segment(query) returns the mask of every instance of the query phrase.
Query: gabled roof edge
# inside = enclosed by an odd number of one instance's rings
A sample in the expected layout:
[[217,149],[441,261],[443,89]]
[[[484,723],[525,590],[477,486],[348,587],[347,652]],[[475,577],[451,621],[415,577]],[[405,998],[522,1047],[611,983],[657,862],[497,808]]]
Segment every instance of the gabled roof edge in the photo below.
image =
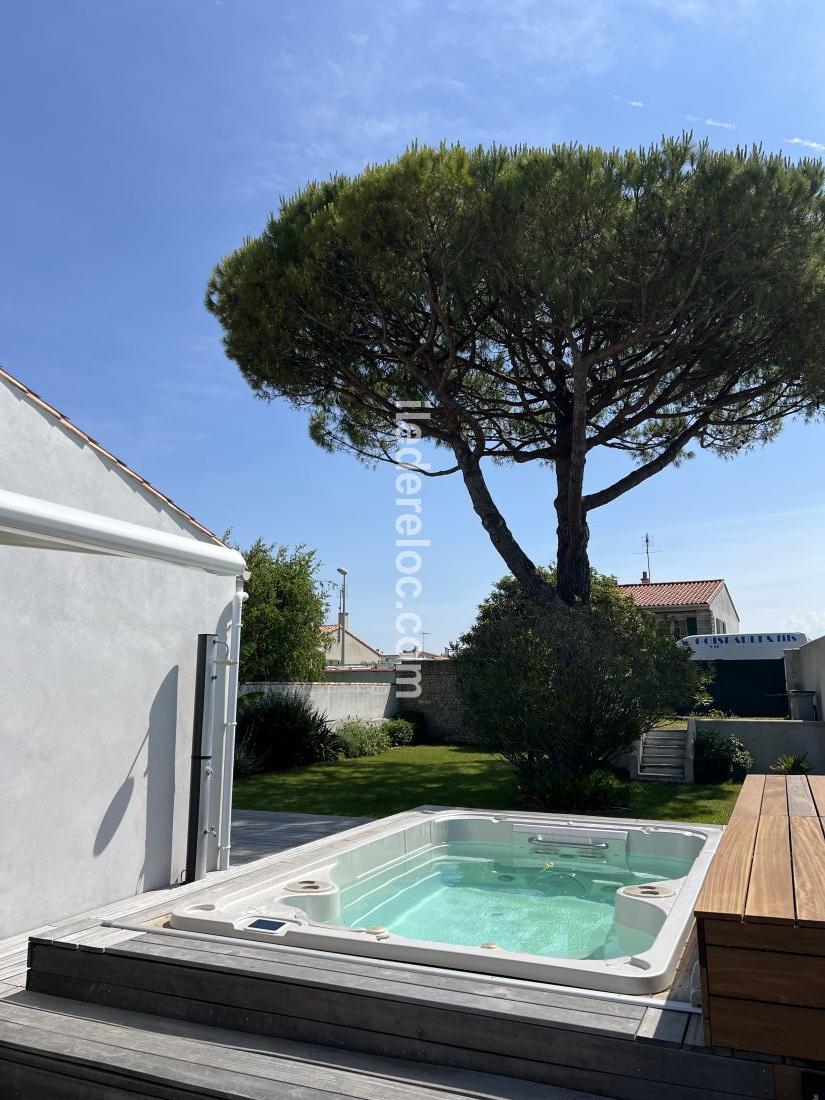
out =
[[99,454],[112,463],[149,493],[171,509],[188,523],[221,547],[227,545],[216,534],[197,520],[134,470],[81,429],[24,383],[0,366],[0,377],[8,382],[56,420],[63,427],[79,438]]

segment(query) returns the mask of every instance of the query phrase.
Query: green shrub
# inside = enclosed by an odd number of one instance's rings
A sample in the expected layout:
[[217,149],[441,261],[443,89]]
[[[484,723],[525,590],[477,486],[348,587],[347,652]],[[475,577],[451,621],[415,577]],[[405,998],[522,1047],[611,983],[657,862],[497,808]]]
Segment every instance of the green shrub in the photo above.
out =
[[336,736],[329,726],[325,717],[304,697],[295,691],[283,694],[270,692],[260,694],[245,703],[239,714],[236,741],[236,763],[249,774],[253,771],[284,771],[315,763],[340,759],[343,753]]
[[723,720],[737,717],[733,713],[724,711],[718,708],[710,706],[706,708],[697,706],[690,712],[690,717],[708,718],[712,719]]
[[263,770],[261,757],[255,750],[251,741],[241,736],[236,736],[234,755],[234,777],[243,778],[257,773]]
[[415,728],[412,722],[399,717],[387,720],[381,726],[387,736],[392,747],[400,746],[412,744],[415,732]]
[[771,771],[786,775],[797,774],[804,774],[810,771],[810,766],[807,762],[807,753],[801,755],[795,754],[781,754],[774,763],[771,764]]
[[429,733],[426,715],[418,711],[405,709],[400,716],[405,721],[409,723],[413,729],[413,744],[431,744],[436,743]]
[[694,778],[697,783],[708,783],[734,781],[741,781],[753,766],[753,759],[741,741],[734,737],[727,737],[712,729],[704,729],[696,733],[694,749]]
[[565,813],[606,813],[629,809],[627,788],[614,773],[604,770],[599,770],[583,775],[574,775],[562,772],[554,774],[548,771],[538,770],[534,772],[525,771],[519,772],[518,791],[519,803],[528,809],[544,810],[551,806],[554,811]]
[[692,706],[699,684],[698,671],[688,651],[667,634],[665,627],[623,595],[613,579],[593,573],[591,605],[546,609],[527,599],[511,576],[500,581],[480,608],[475,624],[460,640],[454,655],[464,707],[472,733],[511,763],[516,770],[523,799],[534,808],[548,811],[609,809],[609,801],[622,787],[593,775],[607,771],[613,760],[661,719]]
[[348,719],[338,726],[337,735],[346,757],[353,758],[377,755],[390,749],[391,743],[383,725],[371,725],[359,719]]

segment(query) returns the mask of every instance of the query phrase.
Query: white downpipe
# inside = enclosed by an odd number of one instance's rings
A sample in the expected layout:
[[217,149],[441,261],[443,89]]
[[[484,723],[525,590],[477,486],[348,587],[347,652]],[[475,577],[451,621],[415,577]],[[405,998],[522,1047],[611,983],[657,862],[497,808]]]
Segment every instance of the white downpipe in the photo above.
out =
[[0,544],[26,545],[155,559],[223,575],[240,575],[246,566],[240,553],[225,546],[191,537],[171,534],[128,522],[0,489]]
[[209,838],[212,827],[211,803],[214,769],[213,764],[218,660],[216,648],[226,644],[224,640],[213,635],[208,637],[205,675],[206,679],[203,716],[203,734],[201,744],[201,761],[199,795],[198,835],[195,862],[195,879],[204,879],[208,869]]
[[232,603],[232,613],[230,629],[226,715],[223,743],[222,776],[219,835],[218,870],[227,870],[230,865],[232,801],[234,771],[234,754],[237,717],[240,641],[243,604],[248,597],[243,590],[244,578],[237,577],[236,590]]

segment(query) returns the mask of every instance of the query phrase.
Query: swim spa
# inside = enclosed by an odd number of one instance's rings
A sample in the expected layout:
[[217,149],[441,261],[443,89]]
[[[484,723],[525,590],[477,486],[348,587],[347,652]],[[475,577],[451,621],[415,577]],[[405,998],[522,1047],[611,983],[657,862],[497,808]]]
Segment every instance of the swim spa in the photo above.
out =
[[693,918],[693,905],[722,831],[718,827],[552,815],[433,809],[424,807],[288,852],[271,866],[265,879],[213,888],[172,911],[171,927],[215,935],[623,993],[646,995],[669,987]]

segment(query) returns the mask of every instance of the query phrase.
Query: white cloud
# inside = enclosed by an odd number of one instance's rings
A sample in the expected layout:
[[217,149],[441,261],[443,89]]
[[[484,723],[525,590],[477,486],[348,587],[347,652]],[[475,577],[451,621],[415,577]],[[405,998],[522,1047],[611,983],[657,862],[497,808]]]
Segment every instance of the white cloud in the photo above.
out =
[[811,609],[786,616],[787,624],[789,629],[803,632],[811,639],[825,634],[825,609],[815,610]]
[[797,137],[783,139],[788,144],[797,145],[818,151],[825,151],[825,144],[811,140]]
[[626,99],[614,94],[613,99],[626,105],[633,108],[644,108],[644,102],[637,99]]
[[589,0],[585,5],[577,0],[483,0],[449,0],[446,6],[453,18],[438,23],[435,33],[439,48],[452,52],[464,51],[477,66],[481,60],[491,71],[510,73],[514,58],[525,64],[552,63],[555,83],[573,74],[579,75],[583,69],[591,73],[604,71],[610,63],[616,24],[621,20],[621,13],[613,0]]
[[674,18],[698,23],[730,21],[737,21],[758,13],[760,0],[725,0],[724,4],[716,0],[643,0],[646,6],[655,10],[662,11]]
[[736,124],[729,122],[717,120],[709,117],[704,120],[706,125],[729,130],[736,128]]

